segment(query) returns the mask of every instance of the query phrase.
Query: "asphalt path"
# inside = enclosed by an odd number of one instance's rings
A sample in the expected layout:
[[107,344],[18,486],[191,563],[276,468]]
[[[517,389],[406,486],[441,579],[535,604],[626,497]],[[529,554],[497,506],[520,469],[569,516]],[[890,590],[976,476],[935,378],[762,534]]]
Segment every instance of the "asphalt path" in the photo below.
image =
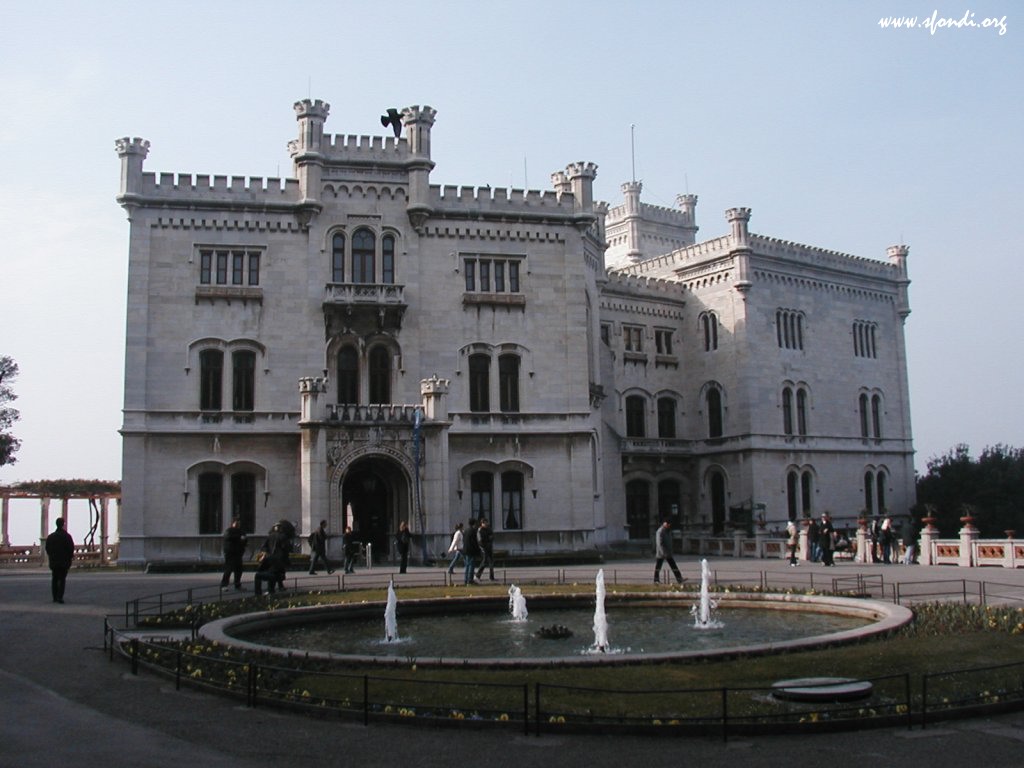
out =
[[[104,615],[122,612],[126,600],[143,595],[216,584],[220,575],[73,570],[69,577],[65,604],[51,603],[47,570],[0,570],[0,767],[43,766],[177,768],[182,766],[240,768],[300,765],[380,767],[476,765],[497,768],[632,766],[768,766],[807,767],[968,766],[983,761],[985,768],[1024,767],[1024,713],[939,724],[925,729],[896,728],[847,733],[732,738],[725,744],[712,732],[706,738],[611,735],[527,735],[473,727],[443,728],[319,719],[267,708],[249,709],[237,700],[185,689],[176,692],[173,683],[145,672],[135,677],[124,660],[112,660],[102,651]],[[1024,570],[839,565],[832,569],[803,563],[800,574],[814,573],[821,579],[858,574],[917,584],[945,581],[953,592],[963,584],[972,592],[980,581],[998,583],[998,592],[1024,594]],[[784,562],[724,559],[712,564],[729,573],[766,571],[780,579],[790,572]],[[684,573],[693,579],[699,571],[696,558],[680,558]],[[564,570],[578,574],[580,581],[593,579],[594,565]],[[638,575],[651,570],[647,561],[632,564]],[[627,572],[631,564],[615,564],[615,569]],[[374,570],[375,580],[388,571]]]

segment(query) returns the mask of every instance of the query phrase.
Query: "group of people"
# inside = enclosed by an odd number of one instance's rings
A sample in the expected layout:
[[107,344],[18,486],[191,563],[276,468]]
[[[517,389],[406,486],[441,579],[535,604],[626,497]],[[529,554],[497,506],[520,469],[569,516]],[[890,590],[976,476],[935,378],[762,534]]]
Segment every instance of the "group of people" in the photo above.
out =
[[[826,566],[835,566],[834,553],[850,550],[853,546],[849,532],[835,529],[829,513],[822,513],[820,521],[810,520],[807,529],[807,537],[809,548],[809,557],[812,562],[820,562]],[[875,520],[869,530],[871,563],[892,563],[897,561],[900,538],[896,533],[895,526],[890,515]],[[905,548],[903,564],[916,564],[916,542],[919,533],[912,517],[903,524],[902,538]],[[787,525],[786,533],[788,558],[791,566],[798,565],[799,532],[796,522],[791,520]]]
[[[269,595],[284,587],[284,581],[290,562],[290,556],[294,550],[296,531],[294,524],[283,519],[272,527],[258,551],[257,558],[258,563],[254,583],[255,595],[262,596],[264,587]],[[234,588],[243,592],[242,577],[248,538],[239,519],[235,517],[223,535],[224,569],[220,586],[227,589],[233,578]],[[316,575],[318,566],[325,568],[330,575],[335,570],[327,556],[327,521],[323,520],[309,536],[310,554],[309,575]],[[356,558],[360,550],[360,544],[355,538],[352,527],[347,526],[343,535],[344,573],[354,573]]]
[[493,539],[493,530],[485,518],[478,519],[470,519],[467,531],[462,523],[456,524],[447,553],[450,558],[447,574],[452,575],[457,564],[461,560],[464,566],[464,585],[479,583],[485,570],[489,570],[489,579],[495,582]]

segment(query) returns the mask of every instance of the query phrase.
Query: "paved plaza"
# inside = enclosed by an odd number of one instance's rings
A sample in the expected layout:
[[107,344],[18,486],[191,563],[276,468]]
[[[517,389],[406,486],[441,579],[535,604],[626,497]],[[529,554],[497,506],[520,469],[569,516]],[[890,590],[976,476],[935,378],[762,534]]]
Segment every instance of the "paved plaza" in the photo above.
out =
[[[135,677],[123,661],[110,662],[102,649],[103,616],[123,610],[125,600],[138,596],[218,583],[219,574],[153,574],[72,570],[64,605],[50,602],[48,570],[0,570],[0,751],[2,768],[63,765],[80,767],[257,768],[262,766],[311,765],[365,767],[480,765],[489,768],[531,768],[535,766],[737,766],[871,766],[962,766],[984,762],[985,768],[1024,767],[1024,712],[994,718],[942,723],[924,730],[890,729],[835,734],[742,738],[723,743],[717,738],[548,735],[537,737],[476,728],[435,728],[316,719],[266,708],[250,709],[235,700],[173,687],[173,683],[144,672]],[[725,559],[711,564],[729,573],[765,571],[780,578],[795,571],[819,574],[822,579],[857,574],[882,575],[887,583],[937,580],[997,583],[1024,594],[1024,570],[842,564],[832,569],[805,563],[791,571],[783,561]],[[648,560],[604,567],[641,574],[652,569]],[[679,559],[686,577],[694,580],[700,570],[695,557]],[[597,566],[577,566],[580,581],[592,579]]]

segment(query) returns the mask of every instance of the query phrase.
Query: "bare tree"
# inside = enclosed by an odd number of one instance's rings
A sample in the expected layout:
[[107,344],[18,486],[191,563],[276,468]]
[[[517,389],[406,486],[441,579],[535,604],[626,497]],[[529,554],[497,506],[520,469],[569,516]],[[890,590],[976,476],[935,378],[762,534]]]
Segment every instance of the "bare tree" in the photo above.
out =
[[14,423],[20,419],[20,412],[7,404],[18,398],[14,393],[11,384],[18,374],[19,370],[17,363],[8,356],[0,356],[0,466],[15,463],[14,453],[20,448],[21,442],[9,432]]

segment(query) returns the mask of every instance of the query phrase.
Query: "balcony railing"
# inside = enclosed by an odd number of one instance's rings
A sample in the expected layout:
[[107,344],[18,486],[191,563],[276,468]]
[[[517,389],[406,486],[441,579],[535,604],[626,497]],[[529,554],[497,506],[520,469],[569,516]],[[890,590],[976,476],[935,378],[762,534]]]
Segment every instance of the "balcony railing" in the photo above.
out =
[[404,286],[393,284],[347,283],[328,283],[325,287],[324,304],[351,305],[373,305],[400,306],[404,305]]
[[412,404],[371,404],[367,405],[351,404],[327,404],[327,421],[349,424],[394,424],[409,425],[413,423],[415,410],[420,406]]

